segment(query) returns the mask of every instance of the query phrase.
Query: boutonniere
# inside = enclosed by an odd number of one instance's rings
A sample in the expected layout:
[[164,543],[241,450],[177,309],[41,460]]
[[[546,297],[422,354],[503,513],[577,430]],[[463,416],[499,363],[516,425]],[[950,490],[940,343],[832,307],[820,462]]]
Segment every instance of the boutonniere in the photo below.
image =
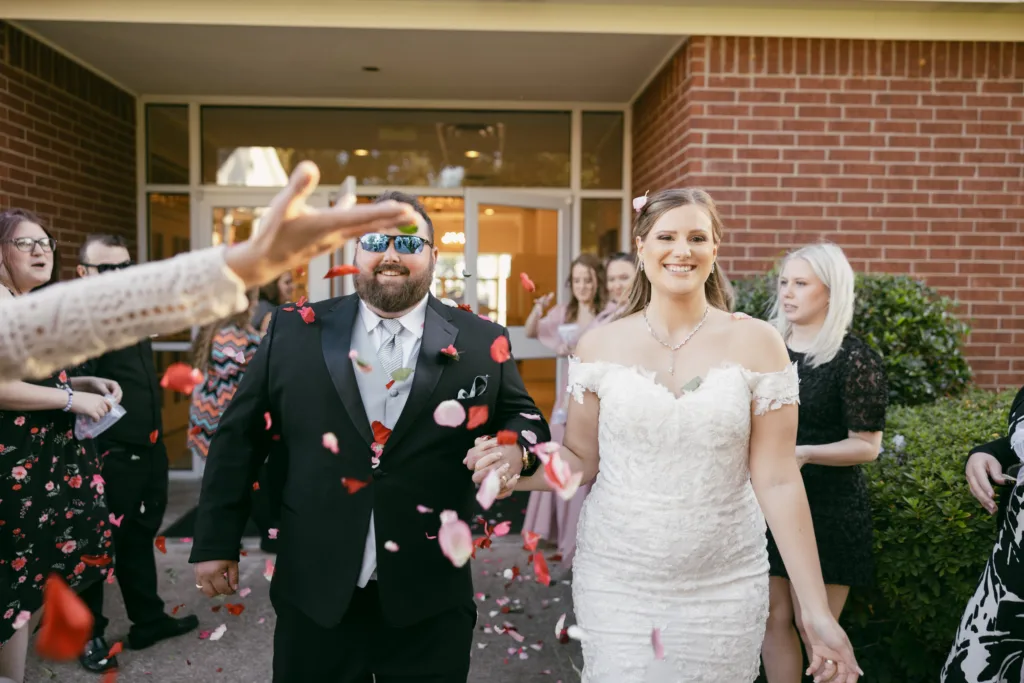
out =
[[457,350],[452,344],[446,347],[441,349],[440,352],[441,356],[445,358],[449,358],[455,361],[459,361],[459,354]]

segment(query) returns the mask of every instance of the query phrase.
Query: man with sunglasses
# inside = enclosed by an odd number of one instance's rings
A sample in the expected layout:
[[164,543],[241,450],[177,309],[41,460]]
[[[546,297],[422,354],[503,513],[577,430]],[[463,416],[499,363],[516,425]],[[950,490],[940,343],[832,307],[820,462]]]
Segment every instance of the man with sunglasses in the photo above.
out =
[[[238,548],[255,474],[269,453],[268,476],[259,484],[280,507],[279,549],[270,592],[276,615],[273,683],[324,681],[359,683],[466,683],[476,616],[470,565],[446,558],[437,539],[443,511],[452,511],[467,522],[474,513],[476,488],[462,460],[477,438],[507,430],[520,442],[504,446],[513,465],[506,477],[537,466],[527,446],[550,439],[548,426],[526,391],[515,362],[491,348],[508,342],[506,329],[431,296],[437,252],[430,216],[414,197],[391,191],[376,201],[395,200],[411,205],[417,213],[415,225],[362,236],[355,251],[355,294],[277,311],[213,439],[204,476],[191,560],[196,566],[197,588],[210,597],[238,590]],[[434,412],[445,401],[459,404],[464,417],[455,427]]]
[[[131,625],[125,645],[133,649],[143,649],[165,639],[183,634],[198,628],[198,618],[193,615],[177,618],[166,615],[164,602],[158,594],[154,542],[163,518],[168,496],[168,457],[162,438],[162,394],[150,340],[145,340],[132,346],[109,352],[80,366],[80,373],[112,379],[122,387],[121,405],[128,411],[121,419],[95,439],[95,446],[102,457],[105,494],[109,510],[121,523],[111,527],[114,544],[114,569]],[[116,235],[92,234],[80,246],[77,273],[80,277],[91,277],[132,266],[131,257],[124,239]],[[108,620],[103,614],[104,582],[95,582],[80,594],[94,615],[94,634],[79,661],[89,671],[102,672],[117,666],[116,658],[107,658],[110,647],[104,634]]]

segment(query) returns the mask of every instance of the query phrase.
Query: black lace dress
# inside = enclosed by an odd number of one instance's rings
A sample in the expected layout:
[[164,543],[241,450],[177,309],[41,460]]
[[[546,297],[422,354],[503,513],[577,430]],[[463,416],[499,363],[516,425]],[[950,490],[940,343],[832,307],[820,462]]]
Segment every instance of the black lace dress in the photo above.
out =
[[[871,432],[883,430],[888,399],[888,385],[881,357],[863,342],[848,335],[836,357],[824,364],[812,368],[806,364],[804,354],[789,350],[791,360],[798,363],[800,382],[800,400],[797,445],[831,444],[848,438],[848,431]],[[829,466],[806,464],[801,470],[808,497],[824,580],[826,584],[864,587],[874,581],[871,514],[865,476],[860,466]],[[769,530],[768,545],[771,576],[788,578],[782,559]]]

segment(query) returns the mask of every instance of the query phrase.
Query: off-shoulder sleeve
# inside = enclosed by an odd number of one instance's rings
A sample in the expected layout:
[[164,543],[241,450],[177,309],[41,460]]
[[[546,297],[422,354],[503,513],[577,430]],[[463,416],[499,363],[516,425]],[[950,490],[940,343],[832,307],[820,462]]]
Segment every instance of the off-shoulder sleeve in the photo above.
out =
[[126,347],[152,335],[174,333],[195,325],[203,325],[244,310],[249,306],[244,282],[226,265],[223,246],[201,250],[111,273],[60,283],[26,295],[0,299],[0,381],[46,378],[61,369],[73,366],[112,350]]
[[799,381],[797,365],[793,363],[782,370],[769,373],[762,373],[746,370],[744,372],[750,389],[755,415],[762,415],[770,411],[778,409],[785,405],[799,404]]
[[875,432],[884,430],[888,396],[887,378],[882,359],[875,351],[863,343],[856,343],[851,345],[846,365],[842,397],[845,424],[848,430],[858,432]]
[[582,362],[576,356],[569,356],[568,382],[567,390],[576,402],[582,404],[583,402],[584,391],[590,391],[598,395],[600,380],[606,368],[602,364]]

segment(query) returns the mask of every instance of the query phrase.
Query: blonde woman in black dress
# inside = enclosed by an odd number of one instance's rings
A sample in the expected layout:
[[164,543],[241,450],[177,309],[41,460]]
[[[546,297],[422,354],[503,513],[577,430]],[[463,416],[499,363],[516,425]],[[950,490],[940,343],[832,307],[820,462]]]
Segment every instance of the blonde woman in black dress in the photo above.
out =
[[[875,460],[879,454],[889,391],[881,357],[861,340],[849,334],[854,308],[854,273],[840,247],[825,243],[806,246],[788,255],[783,262],[772,320],[786,342],[790,359],[799,365],[800,397],[796,453],[807,493],[830,610],[838,620],[851,588],[868,586],[874,578],[871,517],[866,481],[860,465]],[[800,683],[804,669],[801,640],[806,641],[798,605],[785,566],[770,533],[768,539],[770,570],[769,617],[761,654],[768,683]]]

